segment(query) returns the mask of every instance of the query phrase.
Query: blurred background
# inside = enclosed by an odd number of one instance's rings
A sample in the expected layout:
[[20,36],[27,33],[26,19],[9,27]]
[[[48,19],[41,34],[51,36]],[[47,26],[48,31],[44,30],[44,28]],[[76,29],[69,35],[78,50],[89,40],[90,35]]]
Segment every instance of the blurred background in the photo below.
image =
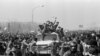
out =
[[98,0],[0,0],[0,30],[3,31],[7,31],[15,33],[17,32],[21,32],[25,33],[23,32],[37,31],[38,29],[38,24],[40,24],[48,20],[54,21],[54,17],[57,17],[57,21],[61,22],[60,23],[60,27],[61,25],[64,29],[69,30],[83,30],[88,29],[90,30],[95,29],[99,30],[100,28],[100,1]]

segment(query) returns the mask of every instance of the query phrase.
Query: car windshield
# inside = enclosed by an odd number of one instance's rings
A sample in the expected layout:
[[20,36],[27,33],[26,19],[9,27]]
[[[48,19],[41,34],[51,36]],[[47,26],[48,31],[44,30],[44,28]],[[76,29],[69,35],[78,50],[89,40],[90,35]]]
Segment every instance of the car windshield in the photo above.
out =
[[[55,39],[56,40],[57,39],[57,35],[53,34],[49,34],[45,36],[44,40],[51,40]],[[37,37],[39,42],[40,39],[41,41],[42,39],[42,35],[38,35]]]

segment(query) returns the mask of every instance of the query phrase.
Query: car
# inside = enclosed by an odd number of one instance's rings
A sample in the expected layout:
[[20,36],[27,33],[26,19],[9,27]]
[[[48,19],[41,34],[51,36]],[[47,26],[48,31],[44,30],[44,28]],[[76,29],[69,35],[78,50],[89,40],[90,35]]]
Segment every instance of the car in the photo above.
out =
[[47,35],[45,37],[43,41],[42,39],[42,35],[38,35],[37,37],[38,41],[36,42],[36,46],[33,46],[36,51],[36,53],[41,54],[51,54],[51,52],[52,46],[54,42],[58,43],[59,42],[59,38],[57,33],[53,33],[49,34],[45,34]]

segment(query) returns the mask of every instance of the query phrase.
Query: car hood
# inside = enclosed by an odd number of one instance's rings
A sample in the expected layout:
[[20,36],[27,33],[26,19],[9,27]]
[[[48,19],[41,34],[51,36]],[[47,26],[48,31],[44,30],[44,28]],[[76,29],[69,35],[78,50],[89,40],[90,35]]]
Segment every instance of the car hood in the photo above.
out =
[[51,40],[47,40],[45,41],[37,41],[36,45],[49,45],[53,43],[53,41]]

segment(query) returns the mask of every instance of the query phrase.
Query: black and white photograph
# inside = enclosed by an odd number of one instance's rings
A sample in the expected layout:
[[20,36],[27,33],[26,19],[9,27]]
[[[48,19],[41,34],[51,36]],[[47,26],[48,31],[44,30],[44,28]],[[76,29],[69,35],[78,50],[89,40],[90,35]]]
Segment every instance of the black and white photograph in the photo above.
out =
[[0,56],[100,56],[100,0],[0,0]]

